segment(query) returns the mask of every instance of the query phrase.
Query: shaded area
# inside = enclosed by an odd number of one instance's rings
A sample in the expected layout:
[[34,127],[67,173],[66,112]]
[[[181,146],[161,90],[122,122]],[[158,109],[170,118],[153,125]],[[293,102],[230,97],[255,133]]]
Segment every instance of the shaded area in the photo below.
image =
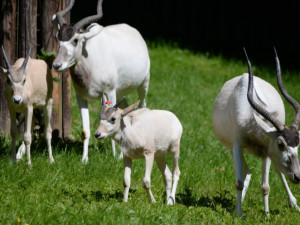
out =
[[[62,194],[63,194],[69,197],[74,198],[79,196],[85,200],[89,203],[93,202],[94,201],[98,202],[103,201],[111,201],[112,199],[116,199],[117,201],[122,202],[123,200],[123,193],[120,189],[116,189],[114,193],[103,193],[102,191],[98,190],[99,191],[94,191],[84,192],[83,190],[79,189],[73,193],[64,189],[61,190]],[[135,193],[136,191],[137,190],[130,189],[129,192],[129,194]]]
[[[274,65],[274,61],[273,46],[276,46],[284,69],[285,68],[297,69],[300,58],[298,53],[300,49],[300,38],[298,26],[300,19],[300,15],[298,12],[297,2],[284,1],[278,4],[260,1],[240,1],[233,3],[224,0],[220,1],[205,1],[189,0],[185,1],[173,0],[149,0],[145,1],[131,0],[103,0],[103,7],[104,15],[99,23],[105,25],[121,23],[127,23],[139,30],[145,38],[153,40],[154,39],[161,38],[178,42],[183,47],[187,47],[196,51],[209,52],[213,54],[222,54],[226,56],[242,59],[244,59],[242,48],[244,45],[247,49],[250,57],[260,63]],[[92,0],[88,2],[76,1],[72,10],[71,19],[73,23],[88,15],[92,15],[96,13],[96,8],[97,0]]]
[[199,199],[196,199],[192,194],[192,190],[188,187],[186,187],[184,193],[180,193],[176,194],[176,202],[180,204],[182,204],[188,207],[192,206],[197,207],[205,207],[210,208],[215,211],[217,210],[217,205],[219,205],[223,208],[230,212],[233,212],[235,208],[235,202],[233,201],[234,197],[231,195],[229,191],[225,190],[220,191],[214,196],[203,196]]

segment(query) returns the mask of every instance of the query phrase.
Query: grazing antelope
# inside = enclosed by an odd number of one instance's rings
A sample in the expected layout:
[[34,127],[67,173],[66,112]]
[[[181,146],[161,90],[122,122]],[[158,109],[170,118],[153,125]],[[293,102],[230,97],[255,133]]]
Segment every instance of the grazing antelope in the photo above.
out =
[[46,136],[50,162],[54,162],[51,145],[52,131],[50,121],[51,120],[52,106],[53,101],[52,96],[53,85],[51,73],[47,65],[43,60],[31,59],[30,56],[31,49],[30,48],[25,59],[23,58],[18,59],[12,67],[8,60],[2,45],[2,50],[5,61],[6,62],[7,70],[0,67],[0,72],[7,77],[7,84],[5,88],[5,95],[7,102],[11,120],[11,125],[10,130],[12,141],[11,159],[14,163],[16,159],[16,141],[17,135],[16,114],[17,112],[25,114],[25,131],[22,145],[17,155],[17,160],[21,159],[26,149],[28,164],[31,165],[30,148],[32,139],[31,136],[31,132],[33,109],[38,108],[43,108],[45,117],[46,129]]
[[269,184],[269,173],[271,160],[284,186],[288,196],[290,205],[300,211],[295,199],[288,186],[285,176],[293,183],[299,183],[300,179],[300,171],[298,157],[299,135],[298,129],[300,116],[300,105],[284,90],[281,78],[281,74],[279,60],[275,49],[278,86],[282,94],[295,110],[296,114],[291,126],[285,125],[285,111],[283,103],[278,93],[273,86],[261,79],[252,75],[252,70],[250,62],[246,53],[248,64],[249,75],[245,74],[234,78],[225,83],[215,102],[213,110],[213,125],[216,136],[224,145],[230,149],[233,157],[235,173],[236,177],[235,184],[237,192],[237,212],[240,217],[242,216],[242,210],[241,205],[246,193],[251,177],[251,173],[244,158],[244,153],[252,154],[262,159],[262,180],[261,189],[264,201],[264,209],[267,214],[269,213],[269,207],[268,198],[270,189]]
[[[53,18],[54,23],[58,29],[59,48],[55,59],[53,63],[53,68],[58,71],[62,71],[70,67],[71,75],[76,94],[77,100],[81,115],[83,127],[83,153],[82,162],[88,162],[88,146],[90,135],[90,128],[88,104],[88,100],[100,98],[103,92],[114,105],[118,98],[131,92],[132,90],[137,89],[140,102],[140,107],[146,107],[146,103],[145,99],[147,94],[150,76],[150,63],[147,46],[139,32],[135,29],[125,24],[121,24],[104,27],[94,23],[89,26],[83,32],[82,28],[91,23],[98,20],[102,17],[102,0],[98,0],[97,11],[97,15],[92,16],[82,19],[73,26],[66,24],[63,16],[70,11],[74,4],[75,0],[71,0],[69,6],[62,11],[56,13]],[[115,146],[112,139],[112,147],[113,153],[115,156]]]
[[[117,141],[123,154],[124,166],[124,202],[127,202],[130,185],[131,175],[132,159],[145,158],[146,164],[145,175],[143,181],[143,186],[153,203],[155,201],[150,188],[150,179],[154,158],[164,178],[168,205],[175,205],[175,194],[180,174],[178,163],[180,148],[180,141],[182,133],[182,125],[176,116],[171,112],[163,110],[150,110],[145,108],[133,111],[138,105],[140,101],[122,110],[118,108],[124,96],[115,106],[107,106],[103,95],[102,100],[102,109],[100,113],[100,124],[95,133],[95,137],[99,139],[110,137]],[[165,157],[168,153],[172,156],[173,168],[173,187],[172,184],[172,175],[166,163]]]

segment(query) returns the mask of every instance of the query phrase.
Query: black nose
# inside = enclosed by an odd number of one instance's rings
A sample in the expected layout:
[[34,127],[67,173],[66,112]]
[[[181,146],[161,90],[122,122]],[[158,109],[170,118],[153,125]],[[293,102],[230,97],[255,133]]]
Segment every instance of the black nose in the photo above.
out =
[[63,65],[60,63],[55,63],[54,65],[53,63],[53,67],[56,71],[57,70]]
[[100,138],[101,137],[101,133],[97,133],[97,132],[93,135],[97,138]]
[[294,174],[294,180],[297,184],[298,183],[300,182],[300,175]]
[[13,101],[17,104],[19,104],[21,101],[21,99],[13,99]]

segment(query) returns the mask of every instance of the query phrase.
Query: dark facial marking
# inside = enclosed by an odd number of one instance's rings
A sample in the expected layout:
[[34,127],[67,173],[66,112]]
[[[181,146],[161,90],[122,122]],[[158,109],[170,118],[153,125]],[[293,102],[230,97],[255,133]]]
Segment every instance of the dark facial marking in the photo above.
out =
[[74,35],[76,31],[77,30],[73,27],[69,25],[63,24],[61,28],[58,33],[58,39],[61,41],[69,41]]
[[288,146],[293,147],[295,147],[299,145],[299,133],[297,129],[293,126],[289,126],[291,127],[285,127],[282,131],[278,132],[285,140]]
[[100,119],[105,120],[106,120],[117,110],[116,108],[104,106],[105,107],[102,107],[100,114]]

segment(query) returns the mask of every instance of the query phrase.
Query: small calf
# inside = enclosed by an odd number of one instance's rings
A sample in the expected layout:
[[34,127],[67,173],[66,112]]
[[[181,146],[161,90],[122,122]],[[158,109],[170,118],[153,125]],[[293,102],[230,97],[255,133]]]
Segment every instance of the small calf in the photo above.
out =
[[16,159],[16,140],[17,136],[16,113],[24,113],[26,119],[25,124],[25,128],[24,139],[17,155],[17,159],[21,159],[25,151],[25,144],[26,148],[28,164],[31,165],[30,148],[32,138],[31,137],[31,132],[33,109],[36,108],[43,108],[45,117],[46,129],[46,136],[48,148],[50,163],[54,162],[51,145],[52,131],[50,122],[52,111],[52,105],[53,101],[52,97],[53,83],[51,73],[46,63],[42,60],[32,59],[29,57],[31,50],[29,50],[25,59],[23,58],[18,59],[12,67],[8,60],[2,45],[3,55],[7,66],[7,70],[0,67],[0,73],[4,74],[7,78],[7,82],[5,90],[5,94],[11,119],[11,125],[10,129],[12,140],[11,160],[14,162]]
[[[110,137],[117,141],[123,154],[124,165],[125,169],[124,174],[124,202],[128,202],[128,194],[130,186],[132,159],[145,158],[146,164],[145,175],[143,181],[143,185],[152,202],[156,202],[150,188],[150,177],[154,159],[155,159],[160,170],[164,177],[168,205],[175,205],[175,194],[180,174],[178,163],[180,148],[180,141],[182,133],[182,125],[176,116],[172,112],[161,110],[150,110],[145,108],[133,111],[139,105],[139,101],[123,110],[118,107],[124,97],[113,107],[107,105],[102,95],[102,109],[100,113],[100,124],[95,133],[95,137],[99,139]],[[173,187],[172,184],[172,175],[166,163],[165,158],[166,154],[172,155],[173,171]]]

